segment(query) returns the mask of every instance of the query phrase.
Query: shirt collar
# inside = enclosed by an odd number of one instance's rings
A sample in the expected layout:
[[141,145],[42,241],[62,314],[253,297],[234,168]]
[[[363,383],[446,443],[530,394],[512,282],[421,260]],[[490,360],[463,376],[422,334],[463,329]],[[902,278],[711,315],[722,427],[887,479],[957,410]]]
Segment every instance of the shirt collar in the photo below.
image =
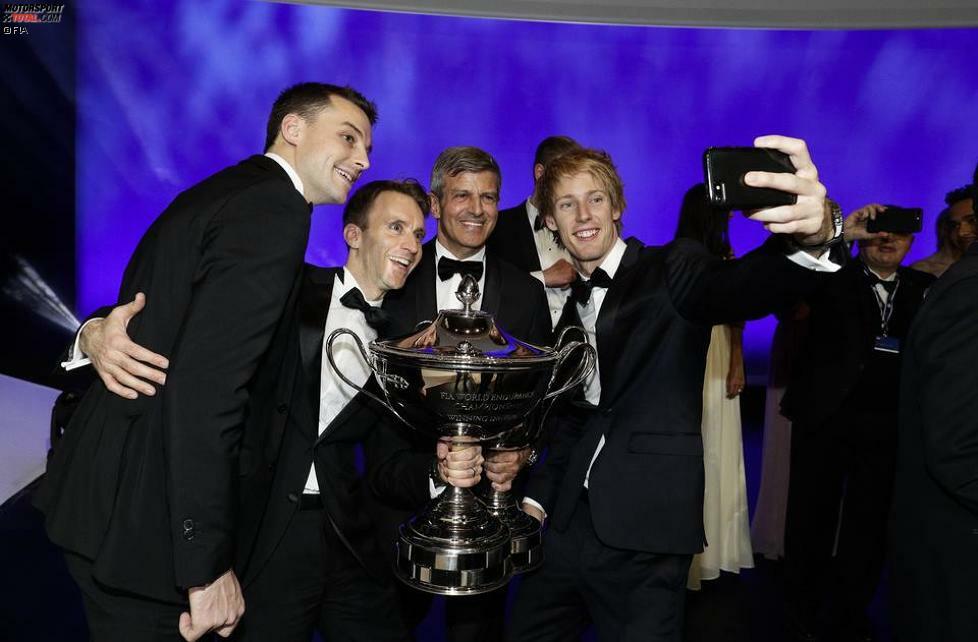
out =
[[[628,245],[624,242],[619,236],[612,248],[599,266],[610,278],[614,278]],[[581,274],[581,277],[586,280],[589,278]]]
[[263,154],[274,161],[281,166],[291,180],[296,190],[305,198],[304,193],[304,186],[301,179],[295,170],[284,158],[277,154],[270,152]]
[[[334,281],[332,297],[336,300],[338,300],[349,291],[357,287],[363,295],[363,290],[360,286],[352,273],[344,266],[339,278]],[[374,307],[378,307],[383,303],[383,293],[378,299],[372,300],[366,300],[368,304]]]
[[894,281],[897,277],[897,271],[895,271],[887,277],[882,277],[871,268],[867,264],[866,269],[870,272],[880,280],[886,282]]
[[535,223],[536,219],[539,214],[538,208],[528,199],[527,199],[525,204],[529,220],[532,226]]
[[[444,247],[436,237],[435,244],[435,252],[436,262],[443,256],[454,260],[461,261],[464,259],[458,259],[454,254]],[[464,260],[467,261],[473,261],[484,262],[485,260],[486,249],[484,245],[479,251]]]

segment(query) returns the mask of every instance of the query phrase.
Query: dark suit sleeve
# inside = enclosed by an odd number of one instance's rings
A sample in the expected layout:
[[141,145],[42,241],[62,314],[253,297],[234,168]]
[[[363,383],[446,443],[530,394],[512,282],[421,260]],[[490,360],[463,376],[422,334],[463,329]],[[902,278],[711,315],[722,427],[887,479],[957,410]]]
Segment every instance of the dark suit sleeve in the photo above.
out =
[[725,260],[710,255],[700,243],[686,239],[678,239],[667,248],[666,269],[667,281],[672,301],[679,313],[689,321],[711,325],[736,323],[784,310],[798,302],[831,276],[809,270],[794,263],[785,256],[780,238],[773,237],[759,248],[739,259]]
[[234,515],[238,452],[248,394],[247,387],[271,338],[302,263],[308,233],[309,215],[301,209],[284,205],[281,187],[265,181],[234,196],[214,217],[204,235],[201,261],[195,279],[192,300],[171,357],[163,409],[165,460],[176,582],[183,589],[209,583],[232,567]]
[[548,419],[544,434],[548,435],[548,444],[543,461],[536,465],[530,472],[525,491],[525,496],[539,503],[549,515],[553,512],[562,482],[566,473],[569,461],[575,449],[581,441],[585,431],[585,424],[572,418],[573,406],[562,405],[560,412],[555,413]]
[[978,360],[978,322],[976,318],[978,295],[978,277],[959,282],[940,294],[942,300],[932,302],[931,315],[927,320],[926,329],[914,339],[919,369],[918,376],[926,465],[930,474],[945,491],[973,512],[978,513],[978,388],[975,384],[975,364]]
[[422,440],[409,433],[409,429],[388,413],[384,413],[383,417],[371,432],[365,444],[367,480],[371,493],[384,503],[403,509],[414,510],[426,504],[430,499],[429,472],[435,457],[435,444],[433,440]]

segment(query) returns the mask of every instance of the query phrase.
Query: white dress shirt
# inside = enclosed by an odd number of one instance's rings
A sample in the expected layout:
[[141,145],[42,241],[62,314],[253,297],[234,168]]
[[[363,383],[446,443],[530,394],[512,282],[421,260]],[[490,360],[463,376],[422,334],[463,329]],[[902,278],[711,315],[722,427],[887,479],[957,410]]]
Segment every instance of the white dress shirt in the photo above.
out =
[[[362,311],[346,307],[340,300],[348,291],[360,287],[352,274],[344,267],[341,282],[338,275],[333,284],[325,327],[324,339],[337,329],[346,328],[354,331],[364,344],[377,338],[377,332],[368,325]],[[324,340],[322,348],[322,356],[318,434],[322,434],[343,409],[358,392],[340,380],[331,366],[327,357],[327,346]],[[333,357],[337,366],[348,379],[361,386],[368,382],[371,372],[350,335],[342,335],[333,342]],[[318,481],[313,463],[304,488],[306,494],[319,493]],[[381,298],[373,301],[367,301],[371,306],[378,307],[383,302]]]
[[437,263],[443,257],[460,261],[468,261],[481,262],[483,266],[483,271],[478,283],[480,296],[473,306],[474,310],[481,310],[482,295],[484,295],[486,273],[485,264],[486,251],[484,247],[471,256],[465,259],[458,258],[443,246],[436,238],[435,243],[435,256],[436,266],[435,277],[436,301],[438,310],[447,309],[461,309],[464,305],[455,297],[463,276],[457,273],[447,280],[443,282],[437,274]]
[[555,326],[560,317],[564,305],[570,293],[570,288],[553,288],[547,287],[543,271],[549,268],[562,259],[570,263],[571,258],[567,250],[559,245],[555,239],[553,233],[545,226],[538,230],[533,227],[539,214],[538,208],[527,199],[525,203],[525,207],[533,235],[541,270],[532,272],[531,275],[539,279],[545,288],[552,319],[552,326]]
[[[79,343],[81,334],[87,324],[97,319],[93,318],[88,320],[80,326],[76,333],[72,347],[69,353],[69,359],[60,364],[67,371],[91,364],[90,359],[81,351]],[[279,164],[287,174],[297,191],[305,198],[303,191],[304,187],[300,177],[291,165],[283,158],[276,154],[269,152],[264,155]]]

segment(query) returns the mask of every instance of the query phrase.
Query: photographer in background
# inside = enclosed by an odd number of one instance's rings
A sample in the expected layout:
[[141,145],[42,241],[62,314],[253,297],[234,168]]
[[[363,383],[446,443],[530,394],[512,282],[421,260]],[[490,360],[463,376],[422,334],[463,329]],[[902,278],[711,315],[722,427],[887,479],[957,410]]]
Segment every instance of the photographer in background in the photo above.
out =
[[[782,405],[782,413],[792,421],[791,468],[785,540],[788,627],[796,640],[872,640],[866,611],[879,581],[886,549],[885,536],[894,472],[901,345],[933,276],[900,265],[913,243],[913,234],[884,232],[858,242],[859,255],[807,301],[810,307],[809,335],[797,359]],[[865,226],[868,219],[877,219],[881,229],[886,229],[886,207],[873,203],[851,214],[846,227]]]
[[936,222],[936,228],[938,243],[938,252],[912,264],[912,268],[940,277],[947,269],[961,258],[978,234],[974,208],[974,199],[970,185],[950,191],[945,198],[946,207],[939,215]]

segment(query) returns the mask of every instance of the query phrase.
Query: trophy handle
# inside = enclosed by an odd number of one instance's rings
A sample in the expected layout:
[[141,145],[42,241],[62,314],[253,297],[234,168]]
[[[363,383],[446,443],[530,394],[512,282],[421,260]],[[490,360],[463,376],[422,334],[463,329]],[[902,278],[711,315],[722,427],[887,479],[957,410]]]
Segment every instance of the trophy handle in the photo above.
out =
[[558,336],[555,346],[559,351],[565,346],[564,339],[568,333],[574,331],[579,332],[582,336],[584,341],[587,341],[587,332],[582,326],[570,325],[563,328]]
[[[596,351],[590,344],[580,341],[574,341],[561,348],[551,381],[548,385],[549,389],[556,379],[557,374],[571,354],[581,348],[584,352],[583,357],[579,362],[568,382],[556,390],[548,392],[541,401],[550,400],[572,389],[584,381],[592,371],[596,360]],[[557,342],[561,341],[568,330],[574,329],[574,327],[567,327],[561,334]]]
[[326,356],[331,367],[338,377],[347,385],[368,397],[387,409],[398,419],[406,425],[411,426],[388,402],[362,387],[354,383],[338,368],[333,356],[333,344],[338,337],[345,334],[350,336],[354,341],[362,357],[370,370],[377,378],[382,387],[385,385],[387,376],[378,373],[359,336],[354,332],[346,328],[339,328],[331,333],[326,341]]

